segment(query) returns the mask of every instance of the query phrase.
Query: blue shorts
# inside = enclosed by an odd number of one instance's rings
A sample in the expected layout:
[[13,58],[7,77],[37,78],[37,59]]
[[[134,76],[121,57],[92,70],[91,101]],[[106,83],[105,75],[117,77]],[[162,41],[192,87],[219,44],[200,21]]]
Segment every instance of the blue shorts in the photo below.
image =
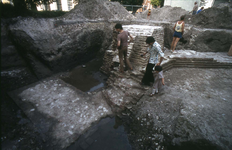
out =
[[176,32],[175,30],[173,37],[175,37],[182,38],[182,32]]

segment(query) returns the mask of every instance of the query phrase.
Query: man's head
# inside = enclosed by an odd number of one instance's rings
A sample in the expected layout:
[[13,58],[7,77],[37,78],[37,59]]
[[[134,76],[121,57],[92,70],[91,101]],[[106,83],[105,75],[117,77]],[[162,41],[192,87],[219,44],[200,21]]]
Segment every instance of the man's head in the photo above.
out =
[[118,32],[122,30],[123,29],[121,24],[116,24],[115,27],[116,31],[118,31]]
[[205,7],[201,7],[201,10],[205,9],[203,8]]
[[186,19],[185,18],[185,15],[183,15],[179,18],[182,20]]
[[194,4],[196,5],[197,4],[197,0]]
[[151,36],[152,37],[147,37],[146,42],[147,44],[152,45],[155,41],[155,39]]

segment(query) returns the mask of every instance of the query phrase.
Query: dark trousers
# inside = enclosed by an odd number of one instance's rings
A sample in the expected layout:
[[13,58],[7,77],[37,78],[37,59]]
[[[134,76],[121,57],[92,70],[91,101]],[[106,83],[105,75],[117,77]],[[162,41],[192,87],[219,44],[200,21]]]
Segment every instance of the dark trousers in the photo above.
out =
[[146,69],[146,71],[142,80],[142,84],[143,83],[146,85],[150,85],[150,82],[154,82],[154,79],[152,71],[153,71],[153,66],[154,68],[155,64],[148,63]]

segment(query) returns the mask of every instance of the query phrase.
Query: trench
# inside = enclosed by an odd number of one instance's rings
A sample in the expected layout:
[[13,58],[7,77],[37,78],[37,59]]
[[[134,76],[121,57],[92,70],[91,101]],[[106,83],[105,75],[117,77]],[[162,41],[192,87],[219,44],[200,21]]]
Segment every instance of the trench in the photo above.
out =
[[78,66],[71,70],[69,75],[65,77],[61,77],[62,80],[71,85],[84,92],[92,92],[96,90],[98,90],[104,87],[106,83],[106,81],[108,77],[99,71],[100,66],[101,68],[102,63],[100,60],[96,59],[93,60],[85,64]]
[[[120,119],[117,114],[112,118],[103,118],[98,122],[93,124],[84,134],[80,136],[78,140],[67,148],[67,150],[78,149],[96,150],[109,149],[118,149],[122,150],[139,149],[155,149],[159,150],[164,149],[168,149],[172,150],[179,149],[195,149],[193,150],[202,149],[219,149],[213,145],[209,142],[205,140],[196,141],[183,143],[182,145],[177,145],[175,146],[171,144],[172,142],[170,137],[164,133],[161,129],[157,128],[153,128],[153,122],[149,121],[149,116],[143,116],[143,121],[146,125],[146,127],[141,125],[131,110],[126,109],[122,113],[131,115],[119,115]],[[102,65],[101,61],[97,59],[85,64],[86,67],[78,66],[72,70],[68,76],[61,78],[62,80],[71,85],[84,92],[93,92],[101,89],[105,87],[108,77],[101,73],[99,69]],[[172,60],[175,62],[168,63],[164,66],[164,70],[168,70],[174,67],[184,67],[193,68],[197,67],[208,68],[231,68],[231,66],[223,65],[216,62],[211,59],[205,60],[197,60],[185,59],[187,60],[179,59]],[[137,139],[136,136],[142,132],[150,134],[150,138],[145,138]],[[162,137],[166,140],[160,141]],[[143,37],[139,37],[143,39],[140,41],[144,41]],[[152,130],[152,134],[148,132]],[[133,61],[133,58],[130,59]]]

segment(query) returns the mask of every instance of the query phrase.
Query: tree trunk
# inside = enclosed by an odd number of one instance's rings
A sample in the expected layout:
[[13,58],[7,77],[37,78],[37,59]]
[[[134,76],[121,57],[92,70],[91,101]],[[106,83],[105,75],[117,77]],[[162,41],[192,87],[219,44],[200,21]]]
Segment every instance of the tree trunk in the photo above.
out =
[[58,11],[62,11],[61,0],[56,0],[57,4],[57,9]]
[[36,3],[35,5],[32,1],[31,6],[31,10],[33,11],[37,11]]

